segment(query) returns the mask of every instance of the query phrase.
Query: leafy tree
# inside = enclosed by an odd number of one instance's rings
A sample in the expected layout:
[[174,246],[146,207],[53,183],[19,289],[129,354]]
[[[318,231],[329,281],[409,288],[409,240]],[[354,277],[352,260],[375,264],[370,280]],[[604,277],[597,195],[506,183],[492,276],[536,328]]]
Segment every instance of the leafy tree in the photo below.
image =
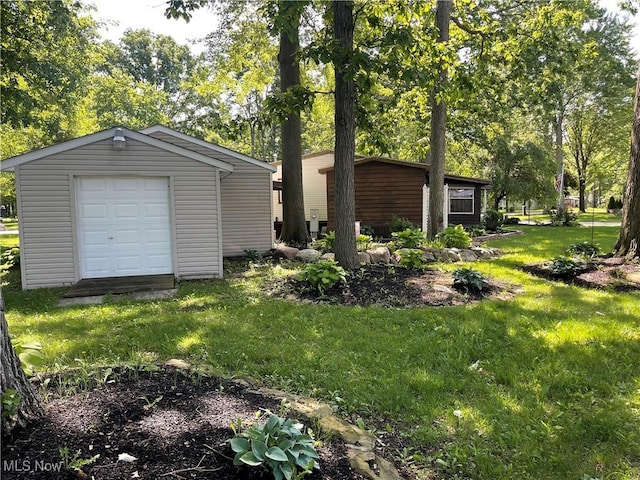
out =
[[635,96],[631,145],[631,149],[629,159],[629,170],[623,204],[622,221],[620,233],[616,244],[614,248],[614,255],[631,259],[640,257],[640,66],[637,75],[637,83]]

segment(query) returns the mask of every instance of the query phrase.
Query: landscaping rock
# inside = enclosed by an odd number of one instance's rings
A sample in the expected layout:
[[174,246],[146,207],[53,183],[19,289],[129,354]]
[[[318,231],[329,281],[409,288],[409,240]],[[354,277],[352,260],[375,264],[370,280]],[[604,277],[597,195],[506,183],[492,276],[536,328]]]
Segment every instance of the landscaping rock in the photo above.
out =
[[294,260],[299,251],[299,249],[293,247],[289,247],[284,245],[279,245],[275,248],[274,255],[275,258],[285,258],[289,260]]
[[477,261],[478,258],[474,252],[470,250],[462,250],[458,253],[462,261],[466,262]]
[[432,248],[426,247],[424,248],[423,249],[423,256],[424,260],[428,263],[432,263],[437,261]]
[[462,260],[458,249],[449,249],[447,250],[446,251],[446,256],[449,261],[457,262]]
[[492,257],[492,254],[490,250],[485,248],[479,247],[473,247],[471,250],[478,258],[483,259],[487,259]]
[[299,251],[298,251],[295,257],[297,259],[308,263],[310,262],[314,262],[318,261],[321,257],[321,253],[314,249],[304,249]]
[[335,260],[335,253],[331,252],[329,252],[324,254],[320,257],[320,258],[324,260]]
[[371,262],[371,258],[369,254],[365,252],[358,252],[358,262],[361,264],[370,264]]
[[165,361],[165,366],[171,366],[180,369],[185,369],[185,370],[190,368],[190,364],[183,360],[179,359],[171,359],[166,362]]
[[433,248],[432,253],[434,255],[435,261],[442,262],[444,262],[449,260],[448,251],[445,249],[434,249]]
[[385,247],[376,247],[378,248],[367,250],[366,252],[370,257],[370,263],[382,263],[386,264],[390,263],[390,259],[391,257],[389,249]]

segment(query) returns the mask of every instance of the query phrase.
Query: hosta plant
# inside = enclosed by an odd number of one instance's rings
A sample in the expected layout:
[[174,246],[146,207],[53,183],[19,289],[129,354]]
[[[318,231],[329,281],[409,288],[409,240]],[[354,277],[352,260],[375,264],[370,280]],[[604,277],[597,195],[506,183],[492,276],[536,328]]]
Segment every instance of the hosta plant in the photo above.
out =
[[303,425],[292,419],[286,419],[273,415],[264,423],[256,425],[238,434],[230,440],[231,448],[235,452],[234,465],[243,465],[268,468],[273,474],[275,480],[288,480],[297,479],[317,468],[316,461],[318,457],[313,438],[309,435],[303,432]]
[[316,287],[320,293],[323,293],[325,289],[328,289],[340,282],[346,283],[346,272],[336,261],[330,260],[320,260],[317,262],[307,264],[300,274],[300,279],[307,281]]
[[408,228],[402,231],[394,232],[391,234],[394,239],[393,241],[395,248],[404,248],[413,249],[418,248],[426,243],[426,237],[424,232],[419,229],[415,228]]
[[578,258],[572,258],[561,256],[553,259],[549,267],[551,271],[558,275],[568,277],[574,277],[586,270],[587,266],[586,262],[582,259]]
[[444,230],[437,234],[437,238],[448,248],[470,248],[472,240],[469,234],[462,225],[446,227]]
[[571,244],[566,252],[569,255],[574,255],[587,258],[592,258],[596,256],[600,253],[600,249],[598,245],[587,241]]
[[399,264],[408,268],[420,268],[426,263],[424,257],[422,249],[408,248],[403,248],[396,251],[396,255],[398,256],[398,262]]
[[453,283],[455,287],[468,291],[475,292],[480,292],[488,286],[488,282],[484,275],[474,269],[468,268],[458,268],[453,273]]

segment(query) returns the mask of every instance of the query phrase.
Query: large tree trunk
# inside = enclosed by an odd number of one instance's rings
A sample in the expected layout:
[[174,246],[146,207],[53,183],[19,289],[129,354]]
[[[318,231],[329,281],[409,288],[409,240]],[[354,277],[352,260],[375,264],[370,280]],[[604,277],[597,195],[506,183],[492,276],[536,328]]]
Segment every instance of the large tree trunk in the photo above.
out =
[[586,213],[586,181],[582,175],[581,175],[579,179],[579,211],[584,213],[585,211]]
[[349,0],[333,0],[333,22],[335,45],[335,140],[334,181],[336,213],[335,258],[340,265],[347,269],[352,269],[358,266],[358,260],[355,233],[355,197],[354,174],[355,142],[355,101],[356,91],[353,73],[349,71],[351,64],[355,23],[353,12],[353,2]]
[[9,434],[16,425],[25,426],[28,419],[36,416],[42,414],[42,408],[33,388],[20,365],[20,361],[16,354],[11,342],[8,332],[8,327],[4,313],[4,302],[0,295],[0,358],[1,362],[0,371],[0,392],[3,398],[8,390],[15,390],[20,400],[20,405],[18,408],[15,416],[2,418],[2,436]]
[[[430,154],[429,189],[429,207],[427,227],[427,235],[431,240],[442,229],[444,218],[444,195],[446,115],[446,102],[444,98],[445,88],[448,78],[448,71],[445,66],[441,66],[437,83],[430,95],[431,111]],[[439,32],[438,43],[448,42],[449,38],[449,27],[452,5],[452,0],[437,0],[436,25]]]
[[[292,109],[287,118],[282,124],[281,132],[282,148],[282,181],[283,217],[282,240],[287,243],[300,244],[306,244],[308,237],[306,224],[303,191],[302,165],[301,126],[300,109]],[[279,59],[281,91],[285,92],[300,85],[300,71],[298,55],[299,51],[299,35],[300,11],[294,1],[285,0],[280,2],[280,9],[288,9],[293,15],[288,15],[290,23],[283,30],[280,35],[280,46]]]
[[622,220],[620,233],[616,244],[614,248],[614,255],[631,259],[640,257],[640,136],[640,69],[639,67],[634,106],[634,114],[628,175],[622,213]]

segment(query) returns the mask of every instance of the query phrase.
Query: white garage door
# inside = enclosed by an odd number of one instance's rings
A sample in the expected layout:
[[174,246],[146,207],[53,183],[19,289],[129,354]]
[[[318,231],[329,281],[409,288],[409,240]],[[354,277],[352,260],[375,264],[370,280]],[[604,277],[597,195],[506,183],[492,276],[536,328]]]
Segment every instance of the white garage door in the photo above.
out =
[[172,273],[171,225],[169,211],[169,193],[168,178],[116,177],[83,177],[76,180],[77,214],[80,270],[82,278],[91,278],[161,274]]

